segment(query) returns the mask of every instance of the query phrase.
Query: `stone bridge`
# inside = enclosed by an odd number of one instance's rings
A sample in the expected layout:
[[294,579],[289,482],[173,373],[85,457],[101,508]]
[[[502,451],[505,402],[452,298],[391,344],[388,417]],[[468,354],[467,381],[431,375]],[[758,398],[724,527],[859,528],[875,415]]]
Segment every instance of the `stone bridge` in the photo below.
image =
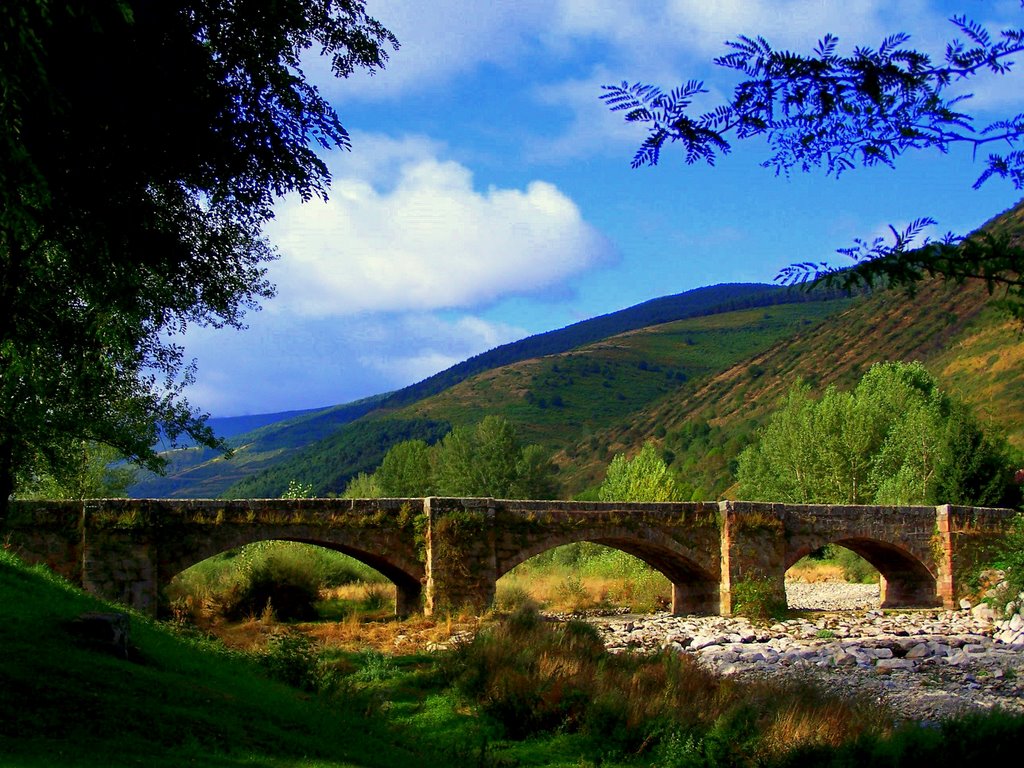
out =
[[667,576],[673,586],[672,609],[675,614],[731,614],[736,584],[759,579],[783,600],[785,571],[805,555],[830,542],[845,546],[865,558],[881,572],[882,607],[953,606],[963,589],[965,577],[988,559],[1015,512],[987,508],[794,505],[739,502],[699,503],[615,503],[438,498],[414,499],[168,500],[103,499],[80,502],[14,501],[7,520],[0,520],[0,542],[31,562],[42,562],[85,589],[154,615],[160,610],[163,587],[179,572],[215,554],[263,540],[301,541],[340,551],[372,566],[395,584],[397,614],[446,612],[467,606],[483,610],[493,601],[496,580],[523,561],[556,546],[582,541],[596,542],[633,554]]

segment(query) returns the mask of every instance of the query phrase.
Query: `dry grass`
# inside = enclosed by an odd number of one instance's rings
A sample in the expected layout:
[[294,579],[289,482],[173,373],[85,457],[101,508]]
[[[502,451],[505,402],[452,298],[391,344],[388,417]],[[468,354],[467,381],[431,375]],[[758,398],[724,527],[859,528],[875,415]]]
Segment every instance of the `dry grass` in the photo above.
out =
[[838,582],[845,582],[842,565],[830,562],[815,561],[808,558],[804,558],[796,563],[786,574],[786,580],[807,583]]
[[[459,646],[448,662],[455,687],[503,724],[513,739],[548,730],[587,732],[620,741],[620,746],[638,754],[664,736],[666,726],[685,734],[724,726],[729,732],[724,741],[741,751],[752,749],[771,759],[794,748],[842,744],[867,733],[885,733],[893,719],[881,706],[861,707],[806,684],[779,685],[721,677],[700,666],[694,659],[669,653],[657,655],[607,655],[593,626],[579,621],[553,625],[524,610],[489,625],[470,643]],[[756,733],[756,743],[742,744]]]
[[671,604],[671,583],[660,574],[654,574],[648,583],[639,584],[635,578],[591,575],[578,575],[568,571],[552,570],[532,570],[510,573],[498,581],[496,589],[496,605],[505,610],[518,607],[524,594],[545,610],[568,613],[619,607],[629,607],[638,611],[660,610]]
[[[402,654],[422,652],[449,641],[453,635],[477,630],[484,619],[466,614],[437,619],[419,615],[400,620],[394,616],[394,586],[386,588],[384,606],[370,610],[352,610],[338,621],[307,622],[282,624],[278,622],[272,611],[265,611],[259,616],[250,616],[240,621],[230,621],[211,611],[199,611],[187,617],[195,626],[217,637],[230,648],[245,651],[262,651],[269,639],[286,627],[302,632],[326,649],[361,651],[370,648],[388,654]],[[360,582],[323,590],[320,598],[324,600],[344,600],[356,605],[370,600],[376,605],[382,584]]]

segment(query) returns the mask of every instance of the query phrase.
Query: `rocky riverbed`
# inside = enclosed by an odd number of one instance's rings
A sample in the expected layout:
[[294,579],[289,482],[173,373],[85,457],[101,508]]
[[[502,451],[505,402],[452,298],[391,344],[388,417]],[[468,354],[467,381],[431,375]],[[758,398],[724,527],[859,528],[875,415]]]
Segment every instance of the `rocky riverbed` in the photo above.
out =
[[837,583],[812,584],[788,583],[787,594],[791,608],[809,612],[800,618],[760,625],[739,617],[677,617],[666,613],[593,617],[609,650],[621,652],[632,649],[653,651],[666,648],[694,656],[700,663],[723,674],[752,678],[795,678],[803,675],[836,689],[888,705],[896,717],[928,722],[968,711],[997,708],[1024,713],[1024,621],[1018,615],[1016,629],[1007,621],[996,622],[994,612],[986,605],[958,610],[878,610],[878,586]]

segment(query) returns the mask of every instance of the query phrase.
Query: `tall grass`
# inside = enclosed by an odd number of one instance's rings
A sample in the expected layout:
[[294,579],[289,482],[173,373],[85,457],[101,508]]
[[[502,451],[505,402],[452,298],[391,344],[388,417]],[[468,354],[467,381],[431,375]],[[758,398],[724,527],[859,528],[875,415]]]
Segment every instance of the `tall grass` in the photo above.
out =
[[794,748],[842,744],[866,734],[883,735],[892,721],[876,706],[857,706],[805,685],[775,686],[741,682],[716,676],[691,659],[671,652],[657,655],[608,655],[594,626],[577,620],[559,624],[544,621],[528,608],[480,631],[472,641],[457,647],[446,661],[446,677],[460,694],[501,725],[507,738],[524,739],[543,732],[578,733],[600,740],[607,750],[624,754],[651,754],[680,749],[678,736],[689,737],[693,750],[713,733],[725,734],[738,764],[753,764],[758,760],[773,759]]
[[271,609],[279,620],[311,620],[317,617],[315,605],[324,589],[360,582],[383,585],[386,580],[380,573],[353,558],[321,547],[288,541],[266,541],[252,544],[214,556],[183,571],[172,580],[165,593],[175,617],[194,621],[217,616],[233,620],[259,615]]
[[619,550],[588,542],[581,542],[551,549],[525,562],[500,579],[497,585],[497,603],[499,608],[514,608],[527,599],[549,610],[572,612],[625,606],[640,613],[666,609],[671,602],[671,584],[665,576],[637,558]]

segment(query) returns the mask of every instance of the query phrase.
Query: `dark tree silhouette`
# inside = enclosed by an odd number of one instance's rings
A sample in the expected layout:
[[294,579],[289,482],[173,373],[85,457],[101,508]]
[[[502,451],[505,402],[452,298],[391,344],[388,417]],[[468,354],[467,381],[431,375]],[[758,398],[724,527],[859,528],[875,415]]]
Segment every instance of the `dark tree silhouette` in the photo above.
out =
[[241,327],[244,312],[272,294],[264,264],[275,255],[260,233],[276,198],[293,190],[306,198],[325,194],[330,177],[315,148],[349,147],[348,135],[331,107],[302,75],[302,57],[308,50],[329,57],[334,75],[383,66],[395,37],[364,11],[362,0],[70,0],[11,0],[0,7],[0,518],[4,515],[16,474],[59,466],[76,440],[102,442],[155,469],[161,462],[152,449],[159,427],[171,437],[184,433],[209,446],[218,444],[201,416],[180,396],[192,370],[170,338],[192,324]]

